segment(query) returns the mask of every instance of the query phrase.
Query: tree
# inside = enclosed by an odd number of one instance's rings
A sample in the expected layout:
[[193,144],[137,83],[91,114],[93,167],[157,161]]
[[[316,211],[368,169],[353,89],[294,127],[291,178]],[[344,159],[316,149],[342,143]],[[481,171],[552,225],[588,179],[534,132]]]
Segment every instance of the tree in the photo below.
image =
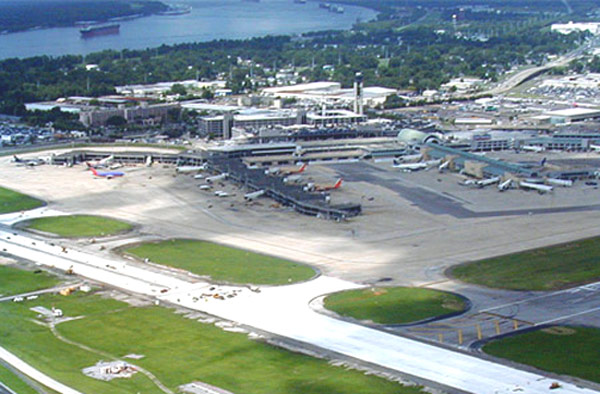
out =
[[174,84],[171,88],[170,93],[175,95],[179,95],[183,96],[187,94],[187,90],[186,89],[183,85],[179,84]]

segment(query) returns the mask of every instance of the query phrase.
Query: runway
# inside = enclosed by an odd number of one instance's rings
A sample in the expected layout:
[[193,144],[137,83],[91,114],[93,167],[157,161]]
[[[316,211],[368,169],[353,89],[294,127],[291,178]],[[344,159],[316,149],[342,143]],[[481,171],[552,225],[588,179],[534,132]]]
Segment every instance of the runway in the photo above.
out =
[[[336,353],[394,370],[402,374],[465,392],[480,394],[514,393],[535,394],[555,392],[548,387],[556,380],[546,377],[413,340],[331,318],[314,311],[308,304],[316,297],[331,292],[360,287],[353,283],[325,276],[303,283],[288,286],[264,287],[257,292],[245,287],[221,286],[182,280],[166,273],[146,270],[138,264],[98,257],[91,253],[72,249],[65,250],[58,245],[53,245],[41,238],[4,227],[0,229],[0,249],[6,253],[45,265],[65,269],[72,267],[76,274],[133,292],[151,296],[191,309],[204,312],[266,332],[300,341]],[[561,394],[590,394],[596,392],[561,381]],[[202,296],[213,286],[213,292],[223,295],[222,299]],[[58,390],[67,393],[76,392]]]

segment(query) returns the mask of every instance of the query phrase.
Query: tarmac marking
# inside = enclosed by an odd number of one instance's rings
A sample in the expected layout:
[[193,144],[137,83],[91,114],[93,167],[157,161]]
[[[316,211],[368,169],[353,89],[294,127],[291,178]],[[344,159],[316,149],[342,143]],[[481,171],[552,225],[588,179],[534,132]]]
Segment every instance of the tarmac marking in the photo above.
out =
[[512,306],[520,305],[526,303],[537,300],[550,297],[559,295],[565,293],[572,293],[578,291],[582,289],[590,290],[594,287],[589,286],[600,286],[600,282],[596,282],[591,284],[585,285],[575,288],[562,290],[526,299],[505,304],[501,305],[480,310],[479,313],[483,313]]
[[598,308],[588,309],[590,310],[580,312],[549,320],[539,323],[536,324],[536,326],[554,323],[558,321],[565,320],[575,317],[591,313],[598,311],[600,311],[600,307],[596,307]]

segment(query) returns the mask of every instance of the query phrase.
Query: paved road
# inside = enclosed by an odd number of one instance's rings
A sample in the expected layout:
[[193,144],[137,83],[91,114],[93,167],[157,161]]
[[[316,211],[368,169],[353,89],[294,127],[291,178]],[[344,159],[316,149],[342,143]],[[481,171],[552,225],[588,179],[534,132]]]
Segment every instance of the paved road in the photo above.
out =
[[[185,282],[170,275],[144,271],[141,267],[120,261],[112,261],[85,252],[69,249],[65,254],[60,247],[47,244],[39,238],[26,235],[15,236],[12,230],[0,227],[0,249],[4,248],[10,254],[43,264],[63,269],[73,266],[75,273],[105,283],[143,294],[152,295],[188,308],[204,312],[284,337],[289,338],[425,380],[466,392],[481,394],[491,394],[519,392],[525,394],[537,394],[554,392],[549,389],[552,380],[545,377],[442,348],[334,319],[316,312],[308,304],[314,298],[325,293],[358,287],[352,283],[324,276],[302,284],[269,288],[262,288],[259,293],[246,288],[216,286],[216,290],[210,290],[211,284]],[[563,382],[560,394],[590,394],[596,392]],[[223,299],[211,297],[210,292],[222,295]]]
[[0,382],[0,394],[17,394],[8,387],[4,385],[4,384]]
[[0,347],[0,358],[27,376],[49,388],[63,394],[83,394],[80,392],[72,389],[42,373],[32,367],[14,355],[3,348]]

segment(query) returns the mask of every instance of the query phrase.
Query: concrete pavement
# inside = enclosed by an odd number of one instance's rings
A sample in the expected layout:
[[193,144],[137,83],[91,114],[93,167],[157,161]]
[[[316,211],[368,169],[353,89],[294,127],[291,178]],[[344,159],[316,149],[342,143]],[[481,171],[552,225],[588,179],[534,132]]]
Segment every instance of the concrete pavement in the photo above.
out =
[[[313,311],[308,304],[312,299],[323,294],[358,287],[353,283],[325,276],[321,276],[315,280],[295,285],[262,288],[257,292],[245,287],[221,286],[182,280],[166,273],[144,270],[140,265],[99,257],[90,253],[72,249],[64,252],[61,247],[44,242],[41,238],[23,234],[8,228],[0,228],[0,247],[7,253],[42,264],[63,269],[73,268],[76,274],[133,292],[156,297],[184,307],[204,312],[267,332],[289,338],[397,371],[404,374],[466,392],[481,394],[491,394],[517,392],[525,394],[537,394],[555,392],[548,387],[554,381],[543,376],[405,338],[331,318]],[[591,394],[595,391],[564,382],[560,382],[564,394]]]

